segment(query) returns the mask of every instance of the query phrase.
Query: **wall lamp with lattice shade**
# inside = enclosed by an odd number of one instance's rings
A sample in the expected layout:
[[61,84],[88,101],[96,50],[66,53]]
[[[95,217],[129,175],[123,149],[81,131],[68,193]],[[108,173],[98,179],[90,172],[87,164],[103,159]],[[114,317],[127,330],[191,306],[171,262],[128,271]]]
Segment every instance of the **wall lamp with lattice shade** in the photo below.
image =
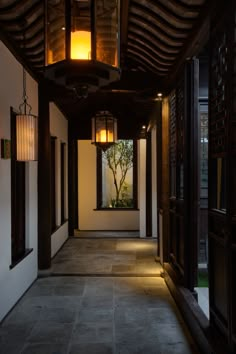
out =
[[104,151],[108,149],[111,146],[117,141],[117,119],[108,111],[100,111],[96,113],[96,114],[92,119],[92,144],[100,148]]
[[91,86],[95,86],[97,80],[101,78],[102,83],[105,79],[109,82],[118,80],[120,76],[119,64],[120,22],[120,0],[48,0],[45,2],[46,10],[46,52],[45,75],[49,78],[69,86],[76,86],[79,81],[85,84],[87,80]]
[[34,161],[38,159],[38,120],[36,116],[31,113],[32,107],[28,104],[27,100],[28,98],[26,92],[26,73],[23,68],[23,101],[19,108],[20,113],[16,115],[16,157],[17,161]]

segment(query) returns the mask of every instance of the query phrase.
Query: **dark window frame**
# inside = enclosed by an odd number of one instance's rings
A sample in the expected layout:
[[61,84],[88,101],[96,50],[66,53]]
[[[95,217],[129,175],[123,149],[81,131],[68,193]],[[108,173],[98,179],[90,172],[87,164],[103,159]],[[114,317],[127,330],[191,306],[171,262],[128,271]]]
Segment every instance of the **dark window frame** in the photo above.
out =
[[55,232],[57,228],[56,221],[56,164],[56,137],[52,136],[51,137],[51,141],[50,145],[51,149],[51,183],[50,181],[51,189],[50,187],[51,193],[51,218],[51,233]]
[[66,221],[65,214],[65,146],[66,144],[62,142],[61,141],[60,149],[60,153],[61,171],[61,225]]
[[[102,207],[102,176],[102,150],[99,148],[97,148],[97,209],[94,210],[118,211],[127,211],[138,210],[137,185],[137,140],[133,140],[133,201],[134,206],[130,208],[121,208],[123,207],[110,208]],[[133,139],[120,139],[123,140],[131,140]]]
[[11,108],[10,114],[11,130],[11,262],[10,269],[14,268],[14,267],[30,253],[34,250],[26,248],[26,162],[17,161],[16,156],[16,117],[17,113]]

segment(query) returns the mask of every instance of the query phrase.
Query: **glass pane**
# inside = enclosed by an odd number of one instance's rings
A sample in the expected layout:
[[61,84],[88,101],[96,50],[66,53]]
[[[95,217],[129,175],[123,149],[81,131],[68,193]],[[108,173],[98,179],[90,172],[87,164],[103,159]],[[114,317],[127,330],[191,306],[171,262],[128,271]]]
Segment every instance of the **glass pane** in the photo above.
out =
[[49,65],[65,59],[65,18],[64,14],[65,2],[64,0],[49,0],[46,2],[47,10],[47,19],[46,24],[47,22],[46,32],[47,36],[46,59],[46,65]]
[[133,195],[133,140],[119,140],[116,144],[110,147],[109,149],[102,153],[102,208],[134,208]]
[[173,164],[170,168],[170,186],[171,192],[170,190],[171,196],[171,197],[175,197],[176,195],[176,166],[174,165]]
[[225,158],[217,158],[212,161],[213,171],[214,182],[213,185],[214,190],[213,191],[213,208],[215,208],[219,210],[226,211],[226,162]]
[[206,112],[201,112],[200,115],[200,132],[201,136],[200,149],[200,192],[201,204],[203,203],[204,205],[204,200],[208,200],[208,113]]
[[225,171],[226,173],[225,166],[225,159],[219,158],[217,160],[217,209],[224,210],[225,212],[226,208],[226,203],[225,199],[226,193],[226,180]]
[[90,0],[86,0],[80,1],[76,0],[72,0],[71,7],[71,59],[82,59],[86,60],[91,59],[91,29]]
[[107,64],[118,67],[118,40],[119,34],[118,11],[118,0],[97,0],[96,3],[96,59]]

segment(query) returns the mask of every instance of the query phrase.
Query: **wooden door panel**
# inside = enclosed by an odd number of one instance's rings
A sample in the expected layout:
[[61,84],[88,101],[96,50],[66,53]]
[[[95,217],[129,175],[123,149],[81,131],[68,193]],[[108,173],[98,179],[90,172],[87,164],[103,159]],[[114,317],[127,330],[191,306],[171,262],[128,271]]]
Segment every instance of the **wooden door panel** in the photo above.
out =
[[171,92],[169,100],[170,104],[169,143],[170,159],[170,197],[169,201],[170,209],[170,260],[171,266],[178,272],[177,277],[182,284],[193,292],[194,290],[197,267],[197,257],[198,225],[196,221],[198,218],[199,192],[198,181],[198,147],[194,146],[194,142],[198,141],[198,101],[194,98],[198,98],[198,84],[199,86],[198,64],[198,60],[190,60],[186,65],[181,77],[175,89]]
[[209,106],[209,215],[208,219],[209,225],[209,267],[210,319],[211,325],[221,331],[232,352],[236,352],[236,343],[235,339],[236,333],[236,315],[235,300],[236,296],[235,279],[236,270],[235,251],[236,229],[235,225],[236,203],[236,136],[236,50],[236,2],[231,0],[222,6],[219,1],[218,15],[212,14],[210,33],[210,67]]

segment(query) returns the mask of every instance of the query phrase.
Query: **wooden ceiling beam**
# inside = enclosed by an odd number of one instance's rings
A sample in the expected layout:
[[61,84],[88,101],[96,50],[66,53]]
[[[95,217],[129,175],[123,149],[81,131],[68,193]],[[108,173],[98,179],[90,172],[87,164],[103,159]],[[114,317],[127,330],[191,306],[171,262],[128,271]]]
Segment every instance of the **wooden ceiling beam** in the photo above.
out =
[[129,14],[129,10],[130,0],[121,0],[120,4],[121,8],[120,7],[121,18],[121,22],[120,26],[121,28],[120,37],[120,41],[121,51],[120,49],[121,55],[121,66],[125,65],[124,64],[126,54],[128,37],[128,30]]
[[0,24],[0,39],[12,54],[18,61],[29,73],[37,82],[39,80],[39,76],[38,75],[27,60],[24,53],[20,48],[16,48],[15,43],[12,39],[2,28],[1,23]]
[[172,83],[175,81],[181,71],[181,69],[187,59],[197,55],[203,48],[206,44],[208,40],[210,20],[210,14],[212,10],[213,6],[212,2],[207,1],[203,7],[199,15],[198,19],[195,23],[191,32],[187,39],[186,38],[185,44],[178,55],[177,60],[169,74],[165,82],[166,88],[171,88]]

